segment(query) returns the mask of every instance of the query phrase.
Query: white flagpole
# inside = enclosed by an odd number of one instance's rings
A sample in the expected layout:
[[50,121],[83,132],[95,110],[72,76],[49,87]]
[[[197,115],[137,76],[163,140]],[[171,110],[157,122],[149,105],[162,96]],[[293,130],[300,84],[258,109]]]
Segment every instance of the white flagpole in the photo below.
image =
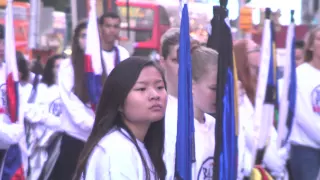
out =
[[253,163],[252,161],[253,167],[254,167],[257,150],[263,148],[266,142],[261,142],[262,134],[261,132],[264,128],[264,131],[269,131],[262,126],[263,116],[264,102],[266,94],[267,81],[269,72],[270,57],[271,47],[270,42],[271,44],[271,21],[270,19],[266,19],[264,23],[264,27],[262,40],[262,44],[261,48],[262,48],[261,58],[260,69],[258,78],[257,91],[255,101],[254,125],[253,129],[254,133],[254,140],[252,154],[253,152]]
[[17,66],[16,61],[16,51],[14,35],[13,16],[13,4],[12,6],[13,0],[8,0],[7,3],[5,19],[5,60],[7,65],[7,73],[9,73],[8,71],[12,71],[14,81],[19,81],[18,74]]
[[39,24],[40,16],[39,18],[40,8],[40,1],[38,0],[30,0],[31,7],[30,10],[30,18],[29,35],[29,41],[28,46],[29,44],[29,49],[35,49],[38,47],[38,43],[37,40],[39,36]]

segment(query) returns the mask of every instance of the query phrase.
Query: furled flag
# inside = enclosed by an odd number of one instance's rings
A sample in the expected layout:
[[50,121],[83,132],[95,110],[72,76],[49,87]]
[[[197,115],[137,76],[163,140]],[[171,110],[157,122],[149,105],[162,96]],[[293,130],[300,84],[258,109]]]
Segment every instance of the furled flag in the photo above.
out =
[[270,140],[271,132],[275,116],[276,93],[277,93],[276,89],[277,83],[276,75],[275,48],[275,38],[273,30],[273,25],[270,19],[271,13],[271,9],[266,7],[266,19],[264,25],[263,37],[262,44],[262,50],[260,68],[258,80],[257,92],[255,102],[255,110],[254,133],[253,156],[253,165],[257,164],[261,164],[268,141]]
[[99,35],[97,22],[96,5],[96,0],[90,0],[90,9],[88,25],[87,30],[87,37],[85,55],[85,70],[87,83],[87,87],[90,100],[92,107],[94,111],[98,102],[101,94],[102,88],[102,77],[103,69],[101,59],[101,53]]
[[237,112],[238,98],[236,85],[237,81],[237,75],[236,66],[233,54],[232,36],[228,18],[228,11],[226,8],[227,4],[227,0],[220,0],[220,6],[213,6],[213,12],[214,16],[211,22],[211,34],[208,40],[207,46],[218,51],[219,55],[218,66],[217,103],[216,101],[217,106],[216,127],[215,131],[216,143],[214,158],[215,161],[214,166],[214,174],[213,178],[219,180],[233,180],[237,178],[237,123],[238,117]]
[[[6,71],[7,69],[6,76],[6,81],[7,103],[7,112],[9,116],[12,123],[22,123],[19,120],[19,101],[18,82],[19,82],[17,65],[16,56],[13,20],[13,0],[8,0],[7,3],[5,19],[5,51]],[[10,146],[6,154],[4,164],[3,172],[1,180],[24,180],[25,178],[20,148],[18,144]]]
[[278,134],[277,145],[280,149],[287,141],[290,135],[292,126],[295,109],[296,99],[296,73],[295,50],[295,31],[294,16],[294,12],[292,9],[291,14],[291,23],[288,28],[287,33],[287,38],[286,47],[287,51],[286,60],[284,66],[284,71],[283,86],[281,89],[281,97],[282,97],[280,105],[279,123]]
[[182,12],[180,32],[179,62],[178,83],[178,118],[177,127],[176,150],[175,177],[180,180],[192,180],[192,164],[195,159],[194,134],[194,119],[193,110],[192,87],[192,79],[191,60],[189,26],[188,5],[184,1]]

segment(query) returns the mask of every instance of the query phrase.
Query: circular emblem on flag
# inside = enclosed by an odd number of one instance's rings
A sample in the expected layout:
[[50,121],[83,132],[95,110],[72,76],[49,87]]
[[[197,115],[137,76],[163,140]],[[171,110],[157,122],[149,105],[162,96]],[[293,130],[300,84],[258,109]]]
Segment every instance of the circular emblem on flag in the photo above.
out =
[[313,111],[319,115],[320,115],[320,85],[318,85],[318,86],[314,88],[311,94],[312,105]]
[[61,115],[62,111],[62,102],[60,98],[58,98],[56,99],[50,103],[49,108],[49,112],[55,116],[59,117]]
[[202,164],[200,168],[198,173],[197,180],[212,180],[213,174],[214,168],[213,170],[214,164],[214,158],[212,157],[210,157],[206,159]]

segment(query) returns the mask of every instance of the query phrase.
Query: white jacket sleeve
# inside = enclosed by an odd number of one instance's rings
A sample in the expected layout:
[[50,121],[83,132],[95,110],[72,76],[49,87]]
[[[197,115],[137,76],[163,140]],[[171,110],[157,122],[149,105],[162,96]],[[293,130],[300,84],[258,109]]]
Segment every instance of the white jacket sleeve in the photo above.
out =
[[1,118],[0,123],[0,149],[5,149],[9,148],[10,145],[18,143],[24,135],[24,128],[23,124],[19,123],[11,123],[7,115],[3,114],[2,114],[0,118]]
[[[90,109],[86,106],[81,101],[72,91],[74,85],[74,81],[73,79],[74,75],[70,60],[65,60],[66,62],[61,63],[59,74],[58,83],[59,81],[59,90],[61,98],[65,108],[71,117],[71,121],[82,129],[87,131],[91,131],[94,121],[94,117],[91,115],[94,113],[90,113],[91,109]],[[69,64],[65,64],[69,62]]]
[[278,175],[282,174],[285,170],[286,166],[286,162],[288,158],[287,154],[282,153],[283,149],[278,149],[277,146],[277,133],[275,128],[273,127],[272,126],[271,135],[271,136],[268,147],[267,147],[263,161],[267,168],[271,170],[271,174]]
[[113,153],[110,153],[114,155],[111,155],[107,154],[102,148],[96,147],[88,161],[88,165],[86,169],[85,180],[137,180],[142,178],[139,178],[136,169],[133,167],[137,167],[135,159],[132,158],[131,153],[125,153],[119,152],[118,156]]
[[60,117],[58,117],[49,112],[49,103],[45,101],[46,99],[47,93],[47,89],[46,87],[45,89],[43,84],[39,84],[38,86],[37,95],[35,100],[33,104],[29,103],[28,106],[25,116],[28,121],[32,123],[36,123],[43,124],[49,127],[54,128],[58,128],[61,124]]
[[315,142],[320,145],[320,138],[319,134],[320,130],[320,119],[319,115],[317,115],[312,111],[312,107],[310,102],[306,102],[307,99],[309,99],[309,94],[306,94],[298,90],[297,91],[297,95],[295,111],[295,116],[294,123],[311,139]]

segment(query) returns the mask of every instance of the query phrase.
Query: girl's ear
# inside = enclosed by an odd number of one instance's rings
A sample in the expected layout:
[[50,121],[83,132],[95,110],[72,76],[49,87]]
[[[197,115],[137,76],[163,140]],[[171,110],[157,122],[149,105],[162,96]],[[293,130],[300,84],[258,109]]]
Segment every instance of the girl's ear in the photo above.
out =
[[312,43],[308,49],[310,51],[314,51],[314,43]]
[[197,85],[196,81],[192,80],[192,94],[194,97],[195,90]]

